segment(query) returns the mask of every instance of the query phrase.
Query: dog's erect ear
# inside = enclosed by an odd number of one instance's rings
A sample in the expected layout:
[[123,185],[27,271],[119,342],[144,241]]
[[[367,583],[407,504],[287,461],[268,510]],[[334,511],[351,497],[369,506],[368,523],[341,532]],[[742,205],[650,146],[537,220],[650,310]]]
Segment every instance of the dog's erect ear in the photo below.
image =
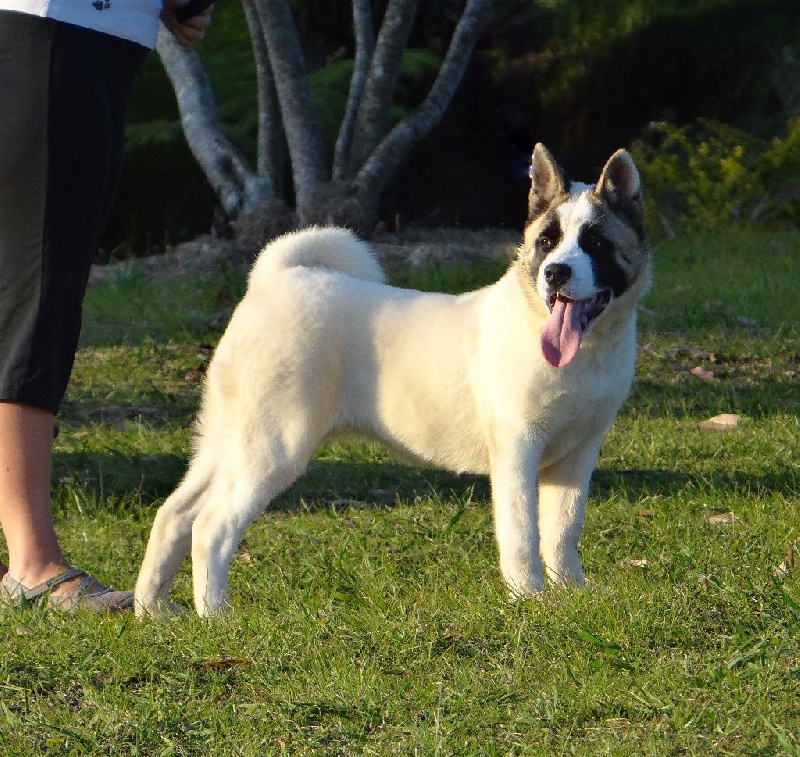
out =
[[620,149],[611,156],[604,168],[595,189],[595,194],[605,201],[614,211],[623,213],[628,216],[638,229],[643,229],[643,212],[641,186],[639,173],[629,153],[625,149]]
[[531,160],[530,169],[531,186],[529,198],[528,222],[542,214],[552,203],[555,198],[567,191],[567,183],[563,172],[545,146],[538,142],[534,149]]

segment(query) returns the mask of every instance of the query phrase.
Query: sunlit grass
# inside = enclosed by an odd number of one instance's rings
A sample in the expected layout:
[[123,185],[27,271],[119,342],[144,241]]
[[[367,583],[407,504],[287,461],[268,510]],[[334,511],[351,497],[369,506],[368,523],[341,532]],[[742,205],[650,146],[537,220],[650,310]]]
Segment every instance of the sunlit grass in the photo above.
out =
[[[659,246],[656,284],[641,319],[641,350],[634,390],[604,444],[592,488],[581,548],[590,588],[548,591],[538,599],[508,605],[497,566],[486,478],[412,469],[397,463],[378,445],[346,440],[321,448],[309,471],[249,529],[231,567],[234,613],[203,622],[190,613],[169,623],[135,622],[130,616],[65,618],[31,611],[0,614],[0,754],[251,755],[455,754],[494,755],[797,754],[800,735],[800,582],[793,558],[800,543],[800,408],[796,236],[750,236]],[[59,532],[70,558],[120,587],[133,585],[153,514],[183,473],[202,372],[219,331],[220,288],[235,286],[227,276],[211,282],[132,279],[89,292],[86,333],[55,445],[54,500]],[[739,427],[722,433],[696,424],[720,412],[739,415]],[[188,563],[176,580],[175,598],[189,606],[191,591]],[[457,269],[432,271],[430,283],[457,287]]]

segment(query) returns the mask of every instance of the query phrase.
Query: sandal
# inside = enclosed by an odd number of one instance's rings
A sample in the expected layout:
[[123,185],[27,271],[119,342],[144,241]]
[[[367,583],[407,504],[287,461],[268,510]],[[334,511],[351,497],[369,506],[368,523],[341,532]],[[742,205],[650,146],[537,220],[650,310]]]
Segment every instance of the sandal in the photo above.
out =
[[[80,610],[96,612],[127,610],[133,607],[134,596],[132,591],[116,591],[106,586],[100,591],[88,593],[88,589],[96,581],[85,571],[78,568],[71,568],[30,589],[6,573],[0,582],[0,604],[23,606],[42,603],[48,609],[55,609],[71,613]],[[70,594],[53,595],[52,590],[64,583],[78,577],[84,577]]]

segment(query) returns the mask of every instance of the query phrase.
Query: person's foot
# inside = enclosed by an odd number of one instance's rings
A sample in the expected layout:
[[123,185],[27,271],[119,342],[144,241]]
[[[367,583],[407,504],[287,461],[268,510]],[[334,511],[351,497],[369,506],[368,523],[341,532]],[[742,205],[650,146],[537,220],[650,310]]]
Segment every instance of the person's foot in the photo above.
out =
[[[50,596],[70,595],[75,593],[82,581],[85,581],[86,575],[85,571],[76,571],[73,566],[62,560],[32,565],[27,565],[22,569],[5,566],[5,571],[0,571],[0,579],[10,571],[16,582],[20,583],[25,587],[32,587],[36,588],[47,583]],[[83,588],[82,593],[97,593],[107,588],[93,579],[91,584]]]
[[99,583],[83,570],[76,568],[69,568],[63,572],[29,589],[7,573],[0,582],[0,603],[9,605],[22,606],[34,604],[41,604],[50,609],[56,609],[67,612],[82,610],[97,612],[125,610],[133,607],[133,591],[116,591]]

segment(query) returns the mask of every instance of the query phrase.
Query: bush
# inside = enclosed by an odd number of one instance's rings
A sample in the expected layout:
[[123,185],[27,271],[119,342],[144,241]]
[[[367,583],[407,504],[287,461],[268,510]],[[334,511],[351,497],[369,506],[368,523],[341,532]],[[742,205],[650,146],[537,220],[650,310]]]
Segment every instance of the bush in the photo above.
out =
[[645,137],[634,143],[631,149],[641,173],[645,192],[645,213],[649,228],[655,236],[713,232],[734,227],[756,226],[763,229],[780,229],[800,227],[800,117],[787,123],[786,136],[767,140],[712,120],[701,120],[689,126],[676,127],[666,123],[651,123]]

